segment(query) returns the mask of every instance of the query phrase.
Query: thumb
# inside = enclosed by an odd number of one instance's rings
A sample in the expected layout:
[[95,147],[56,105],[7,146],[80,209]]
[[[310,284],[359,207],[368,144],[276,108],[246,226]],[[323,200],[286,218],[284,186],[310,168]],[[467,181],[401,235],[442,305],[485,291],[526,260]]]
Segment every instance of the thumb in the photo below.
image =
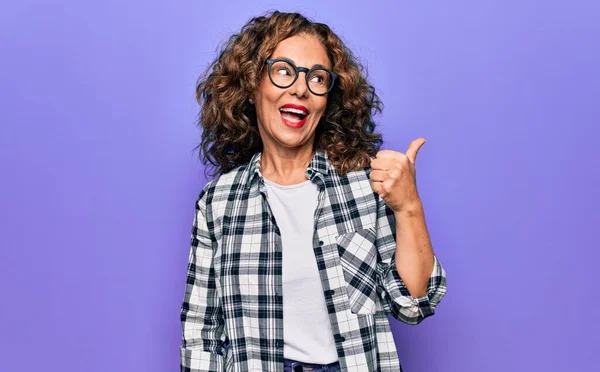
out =
[[406,155],[413,164],[415,164],[417,155],[419,150],[424,143],[426,142],[425,138],[417,138],[410,143],[406,152]]

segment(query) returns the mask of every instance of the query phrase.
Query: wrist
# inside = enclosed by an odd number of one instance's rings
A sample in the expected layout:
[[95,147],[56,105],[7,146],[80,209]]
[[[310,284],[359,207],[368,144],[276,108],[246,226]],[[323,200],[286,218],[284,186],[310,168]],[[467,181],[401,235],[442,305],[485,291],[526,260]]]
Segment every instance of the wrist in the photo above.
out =
[[416,201],[405,204],[400,210],[394,212],[396,218],[417,217],[422,216],[424,213],[423,206],[420,200],[416,200]]

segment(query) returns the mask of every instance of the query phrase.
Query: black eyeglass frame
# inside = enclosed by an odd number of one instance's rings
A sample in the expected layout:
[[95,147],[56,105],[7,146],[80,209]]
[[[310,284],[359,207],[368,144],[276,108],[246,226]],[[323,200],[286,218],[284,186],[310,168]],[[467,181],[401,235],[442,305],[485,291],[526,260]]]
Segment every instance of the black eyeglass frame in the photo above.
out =
[[[301,71],[305,73],[306,84],[308,88],[311,93],[317,96],[323,96],[328,94],[333,88],[338,77],[334,72],[328,69],[321,66],[317,66],[310,69],[306,67],[297,66],[291,61],[282,57],[277,59],[269,59],[264,62],[269,66],[267,73],[271,82],[271,83],[277,87],[282,89],[286,89],[294,85],[298,78]],[[272,65],[277,62],[285,62],[292,66],[295,70],[295,76],[293,80],[289,85],[283,86],[275,83],[271,75],[271,71]],[[310,87],[308,79],[309,75],[313,72],[319,70],[327,71],[331,76],[333,78],[327,91],[323,93],[315,93]]]

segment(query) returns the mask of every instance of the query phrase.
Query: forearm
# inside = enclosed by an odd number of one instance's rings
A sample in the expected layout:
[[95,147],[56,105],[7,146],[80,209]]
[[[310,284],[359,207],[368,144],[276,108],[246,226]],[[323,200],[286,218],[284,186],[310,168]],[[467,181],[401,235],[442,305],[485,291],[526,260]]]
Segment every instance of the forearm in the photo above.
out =
[[413,206],[402,211],[395,213],[396,225],[396,253],[395,255],[396,269],[414,299],[420,297],[427,295],[427,286],[429,278],[433,269],[434,261],[433,249],[427,229],[422,204],[419,202]]

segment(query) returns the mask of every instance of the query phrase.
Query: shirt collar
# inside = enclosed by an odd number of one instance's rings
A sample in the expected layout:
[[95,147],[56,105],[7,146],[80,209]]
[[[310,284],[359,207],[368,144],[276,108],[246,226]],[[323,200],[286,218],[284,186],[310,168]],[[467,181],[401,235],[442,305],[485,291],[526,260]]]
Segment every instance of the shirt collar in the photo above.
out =
[[[328,175],[331,165],[329,162],[326,152],[321,149],[317,149],[314,154],[313,157],[306,170],[306,177],[311,180],[315,177],[321,178]],[[258,180],[263,177],[260,171],[260,161],[262,152],[257,152],[252,157],[247,165],[246,172],[242,177],[242,181],[245,187],[249,188],[258,176]]]

